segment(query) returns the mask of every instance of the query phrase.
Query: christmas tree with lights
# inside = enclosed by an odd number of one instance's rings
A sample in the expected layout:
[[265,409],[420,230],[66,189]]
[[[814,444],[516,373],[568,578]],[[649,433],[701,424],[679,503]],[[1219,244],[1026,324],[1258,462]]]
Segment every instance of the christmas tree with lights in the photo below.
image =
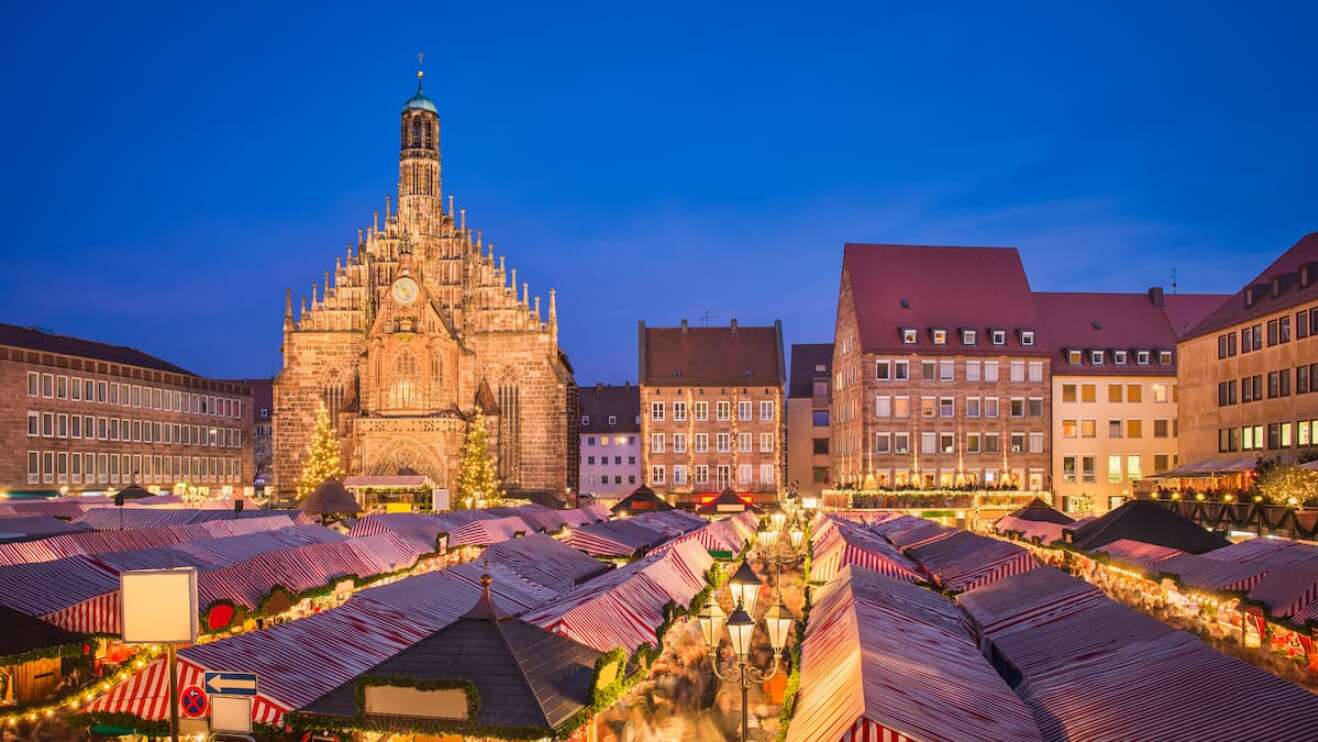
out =
[[470,508],[472,507],[497,505],[500,495],[499,485],[493,459],[489,451],[488,435],[482,420],[478,415],[468,428],[461,453],[461,459],[456,483],[459,502]]
[[327,479],[341,479],[344,475],[341,462],[339,441],[324,404],[318,406],[312,438],[308,448],[308,455],[296,487],[299,500],[306,497]]

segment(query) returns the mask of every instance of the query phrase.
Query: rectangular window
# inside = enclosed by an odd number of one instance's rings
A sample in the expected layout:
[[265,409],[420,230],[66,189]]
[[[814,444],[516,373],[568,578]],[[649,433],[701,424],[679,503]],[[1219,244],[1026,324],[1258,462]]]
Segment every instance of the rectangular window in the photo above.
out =
[[984,434],[984,453],[989,454],[994,454],[1000,452],[1000,437],[998,433],[989,432]]
[[977,397],[969,397],[965,399],[966,417],[976,418],[981,416],[981,400]]
[[753,434],[744,432],[738,434],[738,450],[742,453],[750,453],[753,449]]
[[1024,433],[1018,432],[1011,432],[1010,437],[1011,453],[1025,453],[1026,437]]
[[939,433],[939,444],[940,452],[946,454],[955,452],[955,437],[953,433]]
[[708,483],[709,479],[708,470],[708,465],[697,465],[695,468],[695,481],[699,484],[703,484]]
[[753,469],[751,464],[740,464],[738,467],[738,483],[744,485],[748,485],[752,483],[752,475]]
[[1115,384],[1108,384],[1107,386],[1109,403],[1121,403],[1124,399],[1124,385],[1119,383]]
[[708,433],[695,433],[695,443],[694,450],[698,453],[704,453],[708,451]]
[[936,454],[938,450],[937,434],[933,432],[923,432],[921,435],[921,447],[920,452],[924,454]]
[[1079,428],[1078,421],[1073,419],[1063,419],[1061,424],[1062,432],[1062,437],[1067,438],[1078,438]]
[[1090,419],[1084,419],[1080,421],[1080,433],[1082,438],[1096,438],[1096,420]]
[[1076,466],[1077,460],[1075,456],[1067,456],[1063,458],[1063,482],[1069,484],[1075,484],[1077,475]]
[[1027,400],[1027,415],[1031,417],[1042,417],[1043,413],[1043,399],[1038,397],[1032,397]]
[[749,401],[738,401],[738,417],[739,421],[752,421],[753,404]]
[[1123,421],[1119,420],[1109,420],[1109,429],[1108,438],[1122,438],[1124,431]]
[[653,433],[651,436],[651,453],[663,453],[665,450],[665,437],[663,433]]
[[760,434],[760,438],[759,451],[762,453],[772,453],[775,448],[775,434],[771,432],[765,432]]
[[651,409],[651,421],[663,421],[665,418],[665,404],[662,402],[652,402]]
[[932,397],[921,397],[921,416],[927,418],[931,418],[936,416],[936,398]]
[[41,436],[40,413],[35,411],[27,411],[27,435],[30,437],[36,437]]
[[891,379],[891,362],[888,360],[880,360],[876,362],[876,369],[875,378],[879,381],[887,381]]
[[950,397],[944,397],[939,399],[939,417],[948,418],[954,417],[955,412],[954,407],[954,398]]
[[31,372],[27,372],[27,392],[28,396],[36,397],[40,395],[40,374],[37,372]]
[[42,415],[42,437],[54,437],[55,433],[54,413],[44,412]]
[[1025,373],[1025,363],[1022,361],[1011,361],[1009,366],[1010,370],[1010,382],[1024,382],[1026,378]]
[[965,380],[968,382],[976,382],[980,381],[980,361],[966,361],[964,370],[965,376]]
[[995,397],[987,397],[983,399],[983,413],[985,418],[995,418],[999,416],[999,398]]
[[891,434],[885,432],[875,433],[874,446],[874,453],[885,454],[891,452]]
[[724,400],[716,402],[716,417],[718,421],[726,421],[730,419],[731,413],[731,402]]
[[1082,481],[1086,483],[1096,483],[1096,461],[1094,456],[1081,456],[1081,463],[1082,467],[1081,471]]
[[650,479],[652,484],[663,485],[666,481],[666,476],[665,467],[662,465],[652,465]]
[[981,450],[979,433],[967,433],[965,448],[966,452],[972,454],[978,454]]
[[875,401],[875,416],[879,418],[886,418],[891,416],[891,398],[888,396],[876,396]]
[[927,381],[934,381],[937,377],[937,363],[934,361],[921,361],[921,379]]
[[1011,398],[1009,410],[1010,417],[1023,417],[1025,413],[1025,402],[1024,398]]
[[82,397],[82,380],[76,377],[70,378],[70,399],[81,401]]
[[1142,421],[1137,419],[1126,420],[1126,438],[1138,438],[1142,437]]
[[1033,361],[1028,364],[1028,380],[1033,383],[1038,383],[1043,381],[1043,368],[1044,364],[1041,362]]
[[812,441],[812,453],[815,455],[827,455],[830,450],[830,439],[826,438],[814,438]]
[[1306,365],[1295,368],[1295,390],[1296,394],[1303,394],[1310,392],[1310,380],[1309,367]]
[[898,360],[893,362],[893,378],[897,381],[905,381],[909,379],[909,361],[903,360]]
[[54,377],[52,374],[44,373],[41,378],[41,384],[42,396],[46,398],[52,398],[54,395]]
[[760,401],[759,417],[761,421],[771,421],[775,419],[775,405],[774,401]]
[[1073,403],[1077,401],[1077,385],[1072,383],[1062,384],[1062,401],[1068,403]]
[[1029,435],[1029,452],[1033,454],[1043,453],[1044,447],[1043,436],[1043,432],[1031,432]]
[[910,451],[910,434],[905,432],[898,432],[893,434],[893,453],[900,454],[908,454]]
[[1080,387],[1081,397],[1081,401],[1085,403],[1092,403],[1096,402],[1096,384],[1081,384]]
[[676,465],[673,467],[672,478],[672,483],[675,485],[683,485],[687,483],[686,472],[686,466],[682,465]]
[[1122,470],[1122,457],[1119,455],[1108,455],[1108,482],[1114,484],[1118,484],[1123,481]]
[[675,401],[672,406],[673,420],[679,422],[686,421],[687,417],[687,403],[684,401]]
[[954,380],[954,361],[950,360],[944,360],[939,362],[939,377],[940,381],[949,382]]
[[1142,403],[1142,386],[1138,383],[1127,384],[1126,396],[1129,403]]
[[910,404],[909,397],[904,396],[894,397],[893,404],[893,416],[897,418],[909,418],[910,414]]
[[1153,436],[1156,438],[1165,438],[1169,437],[1170,425],[1170,421],[1166,419],[1154,419]]
[[704,401],[696,401],[693,406],[694,418],[697,421],[708,421],[708,402]]
[[719,453],[725,453],[730,452],[730,433],[716,433],[716,451]]
[[999,379],[999,365],[997,361],[984,361],[983,376],[983,380],[986,382],[997,382]]

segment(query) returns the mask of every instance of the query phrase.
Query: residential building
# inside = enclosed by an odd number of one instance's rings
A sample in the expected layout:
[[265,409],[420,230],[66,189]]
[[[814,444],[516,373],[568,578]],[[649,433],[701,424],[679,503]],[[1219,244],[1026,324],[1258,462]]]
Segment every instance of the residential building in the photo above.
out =
[[1300,240],[1180,339],[1178,375],[1181,401],[1180,457],[1183,468],[1207,471],[1246,470],[1260,457],[1297,457],[1314,451],[1318,426],[1318,395],[1314,383],[1318,370],[1318,233],[1309,234]]
[[207,379],[140,350],[0,323],[0,385],[12,402],[0,407],[0,438],[5,444],[0,455],[0,486],[8,491],[87,492],[117,489],[131,483],[168,492],[183,484],[205,494],[244,494],[252,482],[251,388],[242,383]]
[[832,461],[830,456],[831,432],[829,423],[831,394],[833,343],[793,344],[791,350],[791,364],[787,403],[787,483],[789,487],[795,486],[801,495],[819,496],[824,489],[830,486]]
[[1168,295],[1159,287],[1144,293],[1035,292],[1035,298],[1047,343],[1052,350],[1052,454],[1053,488],[1061,508],[1071,513],[1105,512],[1122,504],[1133,493],[1134,484],[1143,477],[1171,469],[1177,465],[1178,403],[1175,350],[1177,338],[1228,298],[1214,294]]
[[254,471],[253,484],[257,487],[264,487],[271,483],[273,458],[273,379],[251,379],[246,382],[252,390],[252,408],[253,424],[252,433]]
[[780,321],[769,327],[742,327],[734,320],[726,327],[691,327],[685,319],[679,327],[651,328],[640,322],[638,331],[640,387],[642,468],[649,486],[672,502],[690,505],[705,504],[729,486],[746,499],[762,503],[777,501],[783,482],[785,463],[783,397],[786,370]]
[[897,486],[944,487],[973,484],[1043,490],[1051,486],[1049,350],[1025,271],[1015,248],[937,247],[882,244],[847,244],[844,253],[834,343],[831,415],[833,478],[838,485],[866,488]]
[[480,419],[489,433],[500,483],[513,493],[565,496],[576,483],[576,392],[571,367],[559,346],[555,292],[549,290],[547,315],[517,273],[467,221],[465,209],[456,208],[452,194],[444,201],[441,177],[440,122],[435,103],[419,89],[401,108],[397,211],[390,197],[345,251],[325,254],[326,268],[295,317],[291,292],[286,296],[282,327],[283,368],[274,382],[274,481],[280,491],[290,491],[300,473],[319,407],[326,407],[340,440],[345,468],[350,475],[396,475],[408,471],[425,476],[438,488],[453,488],[468,427]]
[[596,500],[611,506],[637,489],[641,481],[640,414],[640,389],[627,383],[620,386],[597,384],[592,387],[584,387],[579,390],[580,430],[580,447],[579,478],[582,494],[593,495]]

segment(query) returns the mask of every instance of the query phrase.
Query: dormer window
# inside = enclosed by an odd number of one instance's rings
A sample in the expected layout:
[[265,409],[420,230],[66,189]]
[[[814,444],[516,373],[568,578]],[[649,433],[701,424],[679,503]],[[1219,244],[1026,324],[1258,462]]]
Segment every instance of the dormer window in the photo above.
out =
[[814,367],[814,371],[817,373],[826,373],[827,369],[825,364],[816,364]]
[[590,420],[591,420],[589,416],[582,416],[581,423],[583,427],[588,427],[590,424]]
[[961,341],[963,345],[974,346],[977,341],[977,334],[975,330],[971,329],[961,329]]
[[931,330],[931,334],[932,340],[935,345],[946,345],[947,339],[947,330],[935,328]]
[[1105,356],[1104,351],[1100,350],[1090,350],[1090,360],[1093,365],[1100,366],[1104,364]]
[[1144,350],[1136,351],[1136,361],[1137,365],[1145,366],[1150,364],[1150,351]]
[[1068,353],[1068,362],[1070,365],[1077,366],[1083,364],[1083,352],[1079,350],[1070,350]]
[[1164,350],[1159,352],[1159,363],[1165,365],[1172,365],[1172,352],[1168,350]]
[[914,328],[902,328],[902,335],[903,343],[909,345],[915,345],[918,341],[918,330]]
[[1127,361],[1127,351],[1123,350],[1115,350],[1113,353],[1114,364],[1119,365],[1126,365]]
[[1006,344],[1006,331],[999,329],[990,330],[992,344],[996,346],[1001,346]]
[[608,416],[608,426],[612,426],[616,425],[616,416],[612,415]]
[[1033,346],[1035,342],[1035,338],[1034,331],[1030,330],[1020,330],[1020,341],[1023,346]]

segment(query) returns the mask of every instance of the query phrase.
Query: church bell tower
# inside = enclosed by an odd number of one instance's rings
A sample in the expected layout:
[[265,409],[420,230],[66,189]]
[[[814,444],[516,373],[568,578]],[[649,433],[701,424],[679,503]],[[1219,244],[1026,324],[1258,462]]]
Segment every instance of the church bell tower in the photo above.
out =
[[417,69],[418,86],[416,94],[406,101],[401,114],[400,157],[398,194],[399,219],[402,224],[422,233],[435,233],[441,213],[441,188],[439,136],[439,117],[434,102],[424,94],[422,86],[424,71]]

